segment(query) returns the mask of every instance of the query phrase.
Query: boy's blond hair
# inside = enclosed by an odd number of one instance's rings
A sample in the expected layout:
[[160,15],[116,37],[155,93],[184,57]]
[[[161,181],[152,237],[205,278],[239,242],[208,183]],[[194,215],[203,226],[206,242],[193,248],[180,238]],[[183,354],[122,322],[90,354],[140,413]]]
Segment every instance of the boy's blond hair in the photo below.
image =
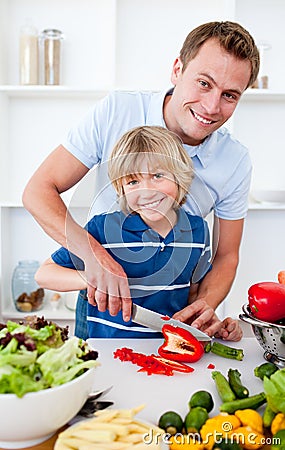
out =
[[124,134],[119,140],[112,151],[108,164],[109,177],[118,195],[120,207],[125,212],[129,210],[126,201],[123,188],[123,181],[125,177],[130,177],[134,174],[140,175],[142,163],[146,161],[149,167],[152,172],[156,168],[162,169],[173,174],[178,190],[176,201],[178,206],[184,203],[194,175],[193,163],[183,146],[181,139],[175,134],[165,128],[158,126],[141,126],[132,129]]

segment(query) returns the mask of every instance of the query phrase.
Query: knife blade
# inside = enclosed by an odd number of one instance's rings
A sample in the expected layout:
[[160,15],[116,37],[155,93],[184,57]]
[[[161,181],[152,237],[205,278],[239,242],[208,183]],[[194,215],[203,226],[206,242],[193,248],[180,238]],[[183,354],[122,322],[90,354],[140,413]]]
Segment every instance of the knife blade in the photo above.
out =
[[170,318],[167,320],[163,319],[162,315],[158,313],[148,309],[142,307],[136,304],[132,304],[132,321],[139,324],[160,332],[161,332],[163,325],[168,324],[182,328],[188,331],[193,335],[200,341],[211,341],[212,339],[211,337],[199,330],[189,325],[177,320]]

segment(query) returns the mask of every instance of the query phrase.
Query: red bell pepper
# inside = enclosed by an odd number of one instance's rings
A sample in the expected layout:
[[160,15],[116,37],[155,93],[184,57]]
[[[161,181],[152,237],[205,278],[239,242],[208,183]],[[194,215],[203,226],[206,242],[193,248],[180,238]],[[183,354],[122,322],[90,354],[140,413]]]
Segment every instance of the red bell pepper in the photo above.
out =
[[248,300],[249,308],[252,314],[258,319],[268,322],[275,322],[281,320],[285,318],[285,285],[280,283],[272,282],[261,282],[251,286],[248,291]]
[[196,339],[189,331],[182,328],[173,326],[169,324],[165,324],[162,329],[163,334],[165,339],[164,343],[159,347],[158,352],[162,357],[175,361],[186,362],[194,362],[199,360],[202,356],[204,352],[204,348],[201,342]]
[[154,374],[161,374],[169,376],[173,376],[173,371],[177,371],[187,373],[193,372],[194,369],[182,363],[171,361],[161,357],[157,355],[146,355],[141,353],[135,352],[132,349],[124,347],[125,348],[117,349],[114,353],[114,358],[118,358],[122,361],[128,361],[141,367],[137,372],[145,372],[149,375]]

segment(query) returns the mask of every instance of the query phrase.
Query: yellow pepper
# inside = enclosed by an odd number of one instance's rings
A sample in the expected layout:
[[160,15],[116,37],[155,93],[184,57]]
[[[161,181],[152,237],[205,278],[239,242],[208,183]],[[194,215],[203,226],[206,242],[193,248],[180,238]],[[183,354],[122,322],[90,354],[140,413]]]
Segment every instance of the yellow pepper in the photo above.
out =
[[237,416],[228,414],[227,413],[223,413],[211,418],[207,419],[207,420],[200,430],[200,434],[206,450],[211,450],[216,442],[221,440],[221,438],[226,438],[230,436],[231,432],[239,427],[241,423]]
[[262,435],[263,431],[263,420],[261,415],[256,411],[252,409],[245,409],[243,410],[238,410],[234,413],[238,418],[243,426],[250,426],[252,430],[254,430]]
[[255,430],[251,429],[253,428],[249,426],[241,426],[232,431],[231,435],[231,439],[236,441],[243,448],[249,450],[256,450],[260,448],[264,445],[265,440],[265,436],[263,434],[259,433]]
[[280,430],[285,429],[285,415],[282,413],[278,413],[273,419],[271,425],[271,431],[272,435],[274,435]]
[[189,435],[179,435],[175,436],[175,435],[170,438],[171,444],[170,449],[173,450],[178,450],[182,449],[187,450],[202,450],[205,448],[203,444],[198,441],[199,440],[194,438]]

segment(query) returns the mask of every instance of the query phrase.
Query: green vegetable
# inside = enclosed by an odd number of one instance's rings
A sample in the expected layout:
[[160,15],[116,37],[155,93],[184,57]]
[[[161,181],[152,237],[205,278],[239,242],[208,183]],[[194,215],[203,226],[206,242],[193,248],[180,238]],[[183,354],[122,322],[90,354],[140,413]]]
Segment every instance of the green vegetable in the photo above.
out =
[[254,375],[262,380],[264,379],[264,376],[267,376],[268,378],[274,373],[278,370],[279,370],[277,366],[274,364],[270,362],[265,362],[259,366],[255,367],[254,371]]
[[215,449],[216,450],[242,450],[242,447],[236,442],[232,439],[220,439],[219,442],[215,443],[213,447],[213,450]]
[[44,377],[48,382],[51,387],[63,384],[69,381],[84,372],[84,369],[88,369],[96,365],[93,360],[89,360],[85,361],[81,359],[84,353],[84,352],[78,344],[78,338],[74,337],[65,342],[59,349],[49,349],[38,358],[37,362]]
[[268,404],[266,404],[263,414],[262,418],[263,420],[263,425],[265,428],[269,428],[271,425],[272,421],[276,414],[276,413],[272,411],[272,410]]
[[230,414],[231,414],[238,410],[243,409],[256,409],[265,403],[266,403],[266,397],[264,392],[261,392],[261,393],[241,399],[237,399],[232,401],[224,402],[220,407],[220,411],[222,412],[226,412]]
[[229,402],[235,400],[236,397],[230,386],[228,381],[222,373],[218,371],[212,371],[212,378],[214,379],[216,386],[218,392],[220,397],[223,402]]
[[189,409],[199,406],[204,408],[209,412],[213,409],[214,405],[213,399],[211,394],[208,391],[202,390],[198,391],[196,391],[190,398],[188,405],[189,405]]
[[241,376],[240,372],[236,369],[231,369],[231,367],[228,371],[228,377],[230,386],[237,398],[245,398],[249,396],[249,392],[247,388],[241,383]]
[[264,391],[266,395],[267,401],[271,409],[276,413],[281,412],[285,415],[285,369],[279,369],[269,377],[265,376],[264,377],[263,381]]
[[34,316],[29,318],[23,323],[18,323],[10,321],[0,330],[0,394],[13,393],[20,397],[24,395],[28,392],[33,392],[59,385],[71,380],[82,373],[87,369],[97,365],[96,360],[99,354],[89,349],[87,343],[75,337],[71,339],[67,340],[67,328],[60,328],[55,324]]
[[283,429],[281,430],[280,430],[273,436],[272,440],[271,449],[274,450],[285,450],[285,430]]
[[202,407],[198,406],[197,407],[191,408],[187,415],[186,415],[184,423],[185,425],[185,429],[187,433],[194,433],[199,432],[201,428],[209,417],[206,409]]
[[204,344],[204,353],[209,353],[211,350],[212,345],[211,342],[208,342]]
[[182,432],[183,426],[183,421],[180,415],[174,411],[168,411],[161,415],[159,419],[158,426],[164,430],[168,433],[172,435]]
[[214,341],[211,347],[211,352],[219,356],[223,357],[237,360],[242,361],[244,356],[243,350],[230,347],[219,342]]

